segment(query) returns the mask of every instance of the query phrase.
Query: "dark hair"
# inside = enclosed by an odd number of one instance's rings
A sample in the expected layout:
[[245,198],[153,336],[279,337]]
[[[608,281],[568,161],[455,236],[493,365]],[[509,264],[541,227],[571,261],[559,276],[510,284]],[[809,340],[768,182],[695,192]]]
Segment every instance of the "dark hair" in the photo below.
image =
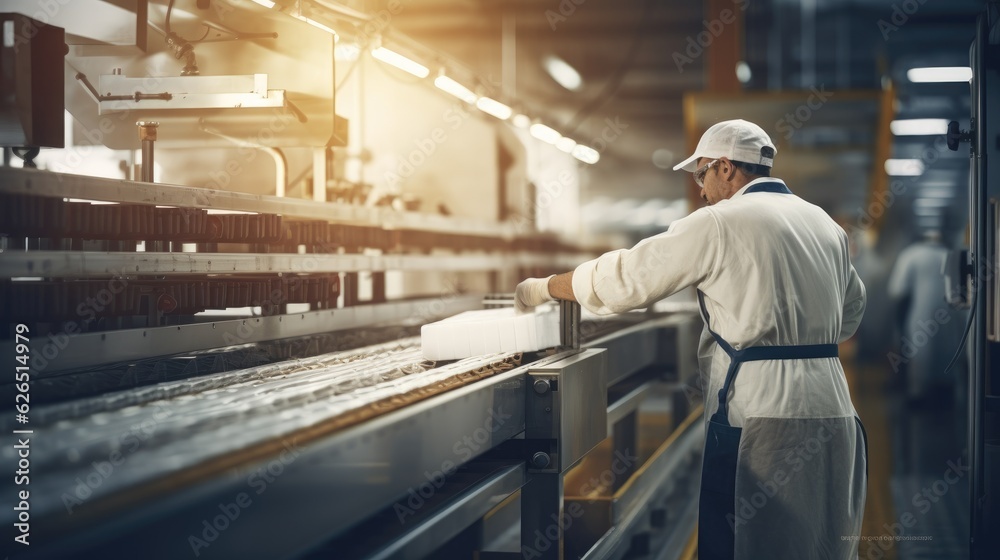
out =
[[738,161],[733,161],[734,166],[746,175],[750,177],[770,177],[771,168],[767,166]]

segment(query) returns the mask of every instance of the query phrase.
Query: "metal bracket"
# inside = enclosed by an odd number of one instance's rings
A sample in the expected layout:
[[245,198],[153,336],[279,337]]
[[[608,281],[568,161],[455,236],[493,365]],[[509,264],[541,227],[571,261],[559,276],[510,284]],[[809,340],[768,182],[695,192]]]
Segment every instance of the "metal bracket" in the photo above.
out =
[[560,300],[560,350],[574,350],[580,348],[580,335],[581,307],[579,303],[564,300]]
[[957,151],[960,143],[963,142],[969,142],[973,151],[975,150],[973,131],[975,130],[974,122],[971,130],[961,130],[957,121],[949,121],[946,138],[948,148],[952,151]]
[[262,108],[285,106],[285,91],[268,89],[267,74],[212,76],[184,76],[135,78],[117,74],[100,76],[96,90],[100,114],[139,109],[159,110],[164,109]]

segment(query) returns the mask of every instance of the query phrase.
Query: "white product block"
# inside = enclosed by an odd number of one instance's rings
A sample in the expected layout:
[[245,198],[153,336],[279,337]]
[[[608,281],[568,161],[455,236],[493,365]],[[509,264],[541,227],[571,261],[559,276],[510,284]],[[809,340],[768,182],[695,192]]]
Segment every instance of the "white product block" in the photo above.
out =
[[422,352],[426,359],[437,361],[458,359],[501,352],[531,352],[559,345],[559,318],[558,307],[550,304],[537,307],[533,312],[520,314],[513,308],[490,309],[465,312],[443,320],[422,326],[421,331]]

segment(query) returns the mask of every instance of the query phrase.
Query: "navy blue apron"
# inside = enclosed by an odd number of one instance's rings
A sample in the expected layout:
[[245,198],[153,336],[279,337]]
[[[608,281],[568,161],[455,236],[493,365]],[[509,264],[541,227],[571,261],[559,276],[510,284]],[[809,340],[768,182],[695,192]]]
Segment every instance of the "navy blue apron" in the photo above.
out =
[[[735,489],[738,454],[742,428],[731,426],[728,419],[727,396],[741,364],[745,362],[765,360],[791,360],[838,357],[838,346],[834,344],[783,346],[757,346],[736,350],[725,340],[711,329],[703,294],[699,290],[698,297],[706,327],[718,344],[728,355],[731,361],[724,384],[718,395],[719,407],[708,422],[702,475],[699,510],[698,557],[703,560],[733,560],[735,552]],[[790,194],[786,186],[780,182],[761,182],[744,192],[770,192]]]

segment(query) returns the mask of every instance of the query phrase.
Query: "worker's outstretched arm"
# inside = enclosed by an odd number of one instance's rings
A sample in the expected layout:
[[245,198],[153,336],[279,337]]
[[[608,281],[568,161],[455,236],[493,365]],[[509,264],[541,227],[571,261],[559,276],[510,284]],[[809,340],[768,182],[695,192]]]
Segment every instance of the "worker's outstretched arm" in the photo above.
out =
[[555,275],[542,279],[529,279],[519,284],[515,293],[517,306],[522,310],[555,299],[578,301],[585,309],[598,314],[617,313],[645,307],[682,289],[705,280],[719,270],[720,230],[717,219],[710,209],[703,208],[680,220],[675,221],[667,232],[645,239],[630,249],[612,251],[580,265],[572,272]]
[[573,291],[573,271],[556,275],[549,278],[548,283],[548,287],[550,294],[553,298],[561,300],[576,301],[576,297]]

